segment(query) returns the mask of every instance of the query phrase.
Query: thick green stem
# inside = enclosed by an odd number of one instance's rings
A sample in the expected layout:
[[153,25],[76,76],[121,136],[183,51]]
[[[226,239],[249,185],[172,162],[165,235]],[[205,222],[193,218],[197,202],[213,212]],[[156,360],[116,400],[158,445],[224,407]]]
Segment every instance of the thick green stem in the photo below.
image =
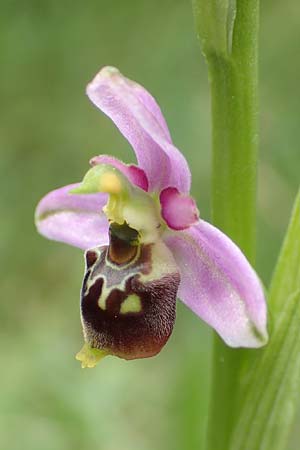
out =
[[213,145],[212,210],[213,222],[234,240],[243,250],[249,259],[253,262],[255,257],[256,183],[257,132],[256,68],[252,59],[249,54],[250,63],[247,58],[239,62],[240,52],[229,60],[213,55],[208,58],[212,100]]
[[[208,64],[212,106],[213,173],[212,182],[212,202],[213,222],[238,244],[253,264],[255,257],[256,206],[257,124],[257,56],[259,0],[195,0],[194,7],[198,31]],[[207,449],[212,450],[230,450],[230,439],[233,431],[236,405],[239,394],[239,385],[241,364],[246,350],[229,349],[217,336],[214,343],[212,396],[209,420]]]

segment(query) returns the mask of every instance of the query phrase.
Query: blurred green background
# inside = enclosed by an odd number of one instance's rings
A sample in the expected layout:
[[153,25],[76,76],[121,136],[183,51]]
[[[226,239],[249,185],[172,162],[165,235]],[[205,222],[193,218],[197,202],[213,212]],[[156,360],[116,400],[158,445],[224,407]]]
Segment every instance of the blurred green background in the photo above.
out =
[[[178,304],[178,317],[173,335],[161,354],[152,359],[130,362],[108,357],[95,370],[82,370],[73,356],[82,346],[79,312],[79,294],[84,266],[81,251],[42,238],[36,233],[33,218],[36,203],[49,190],[81,179],[88,168],[88,159],[99,153],[111,153],[128,162],[135,160],[129,146],[111,123],[90,104],[84,92],[86,84],[103,65],[115,65],[126,75],[142,84],[156,96],[167,118],[174,141],[189,160],[193,176],[193,195],[197,198],[202,217],[209,219],[210,203],[210,108],[206,68],[195,37],[190,1],[177,0],[85,1],[2,0],[0,22],[0,85],[1,101],[0,140],[1,202],[0,261],[1,266],[0,341],[1,366],[0,375],[0,450],[201,450],[207,418],[211,330],[183,306]],[[258,270],[265,283],[269,280],[299,182],[300,165],[299,88],[300,14],[298,0],[264,0],[262,5],[260,66],[261,122],[259,180],[259,213]]]

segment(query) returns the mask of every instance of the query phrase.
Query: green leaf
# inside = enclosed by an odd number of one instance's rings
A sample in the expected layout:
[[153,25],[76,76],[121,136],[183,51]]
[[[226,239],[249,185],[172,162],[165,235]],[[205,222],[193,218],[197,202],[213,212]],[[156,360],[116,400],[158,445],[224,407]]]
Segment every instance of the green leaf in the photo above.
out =
[[273,320],[273,324],[269,345],[257,353],[252,361],[244,361],[249,366],[244,368],[244,372],[240,378],[246,380],[245,387],[242,393],[234,432],[231,443],[230,450],[282,450],[286,449],[289,433],[294,420],[299,399],[300,365],[300,210],[300,192],[297,197],[289,226],[279,258],[272,282],[269,299],[270,314]]
[[244,394],[243,405],[237,421],[230,450],[284,450],[296,411],[296,407],[299,397],[300,364],[300,290],[286,298],[287,306],[282,314],[274,329],[270,345],[260,353],[252,370],[251,383]]
[[273,314],[279,313],[285,306],[286,300],[286,296],[300,288],[300,189],[295,203],[288,231],[285,238],[280,255],[273,277],[270,288],[270,307]]
[[236,13],[236,0],[193,0],[193,5],[198,35],[201,41],[203,51],[206,56],[210,53],[216,53],[221,54],[224,56],[231,53],[234,24]]

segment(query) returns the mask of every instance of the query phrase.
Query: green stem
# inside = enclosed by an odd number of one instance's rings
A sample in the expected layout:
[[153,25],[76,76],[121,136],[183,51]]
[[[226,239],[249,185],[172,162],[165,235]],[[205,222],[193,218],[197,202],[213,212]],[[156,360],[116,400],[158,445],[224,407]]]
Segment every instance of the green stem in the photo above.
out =
[[[207,60],[211,90],[212,117],[213,165],[212,190],[212,204],[213,222],[238,244],[253,264],[255,257],[256,223],[256,179],[257,143],[257,56],[259,0],[195,0],[194,7],[199,36],[202,41],[203,50]],[[229,348],[217,336],[214,342],[212,395],[208,431],[207,449],[212,450],[228,450],[234,425],[236,404],[239,394],[239,375],[244,354],[248,350],[237,350]]]
[[243,250],[249,259],[253,262],[255,257],[256,185],[257,134],[256,117],[257,113],[256,86],[256,71],[252,64],[250,67],[248,61],[238,61],[239,53],[229,60],[213,55],[208,58],[209,71],[211,84],[213,138],[212,212],[213,222],[234,240]]

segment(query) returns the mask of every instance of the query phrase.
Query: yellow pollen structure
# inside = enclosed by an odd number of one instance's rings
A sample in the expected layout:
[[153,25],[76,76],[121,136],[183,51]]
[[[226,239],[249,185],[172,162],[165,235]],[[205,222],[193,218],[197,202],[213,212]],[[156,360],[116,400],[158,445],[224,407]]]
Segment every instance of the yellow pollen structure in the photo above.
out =
[[101,177],[99,181],[99,185],[100,191],[109,193],[110,194],[119,194],[122,190],[122,184],[120,180],[116,174],[112,172],[107,172],[109,173],[104,173]]

